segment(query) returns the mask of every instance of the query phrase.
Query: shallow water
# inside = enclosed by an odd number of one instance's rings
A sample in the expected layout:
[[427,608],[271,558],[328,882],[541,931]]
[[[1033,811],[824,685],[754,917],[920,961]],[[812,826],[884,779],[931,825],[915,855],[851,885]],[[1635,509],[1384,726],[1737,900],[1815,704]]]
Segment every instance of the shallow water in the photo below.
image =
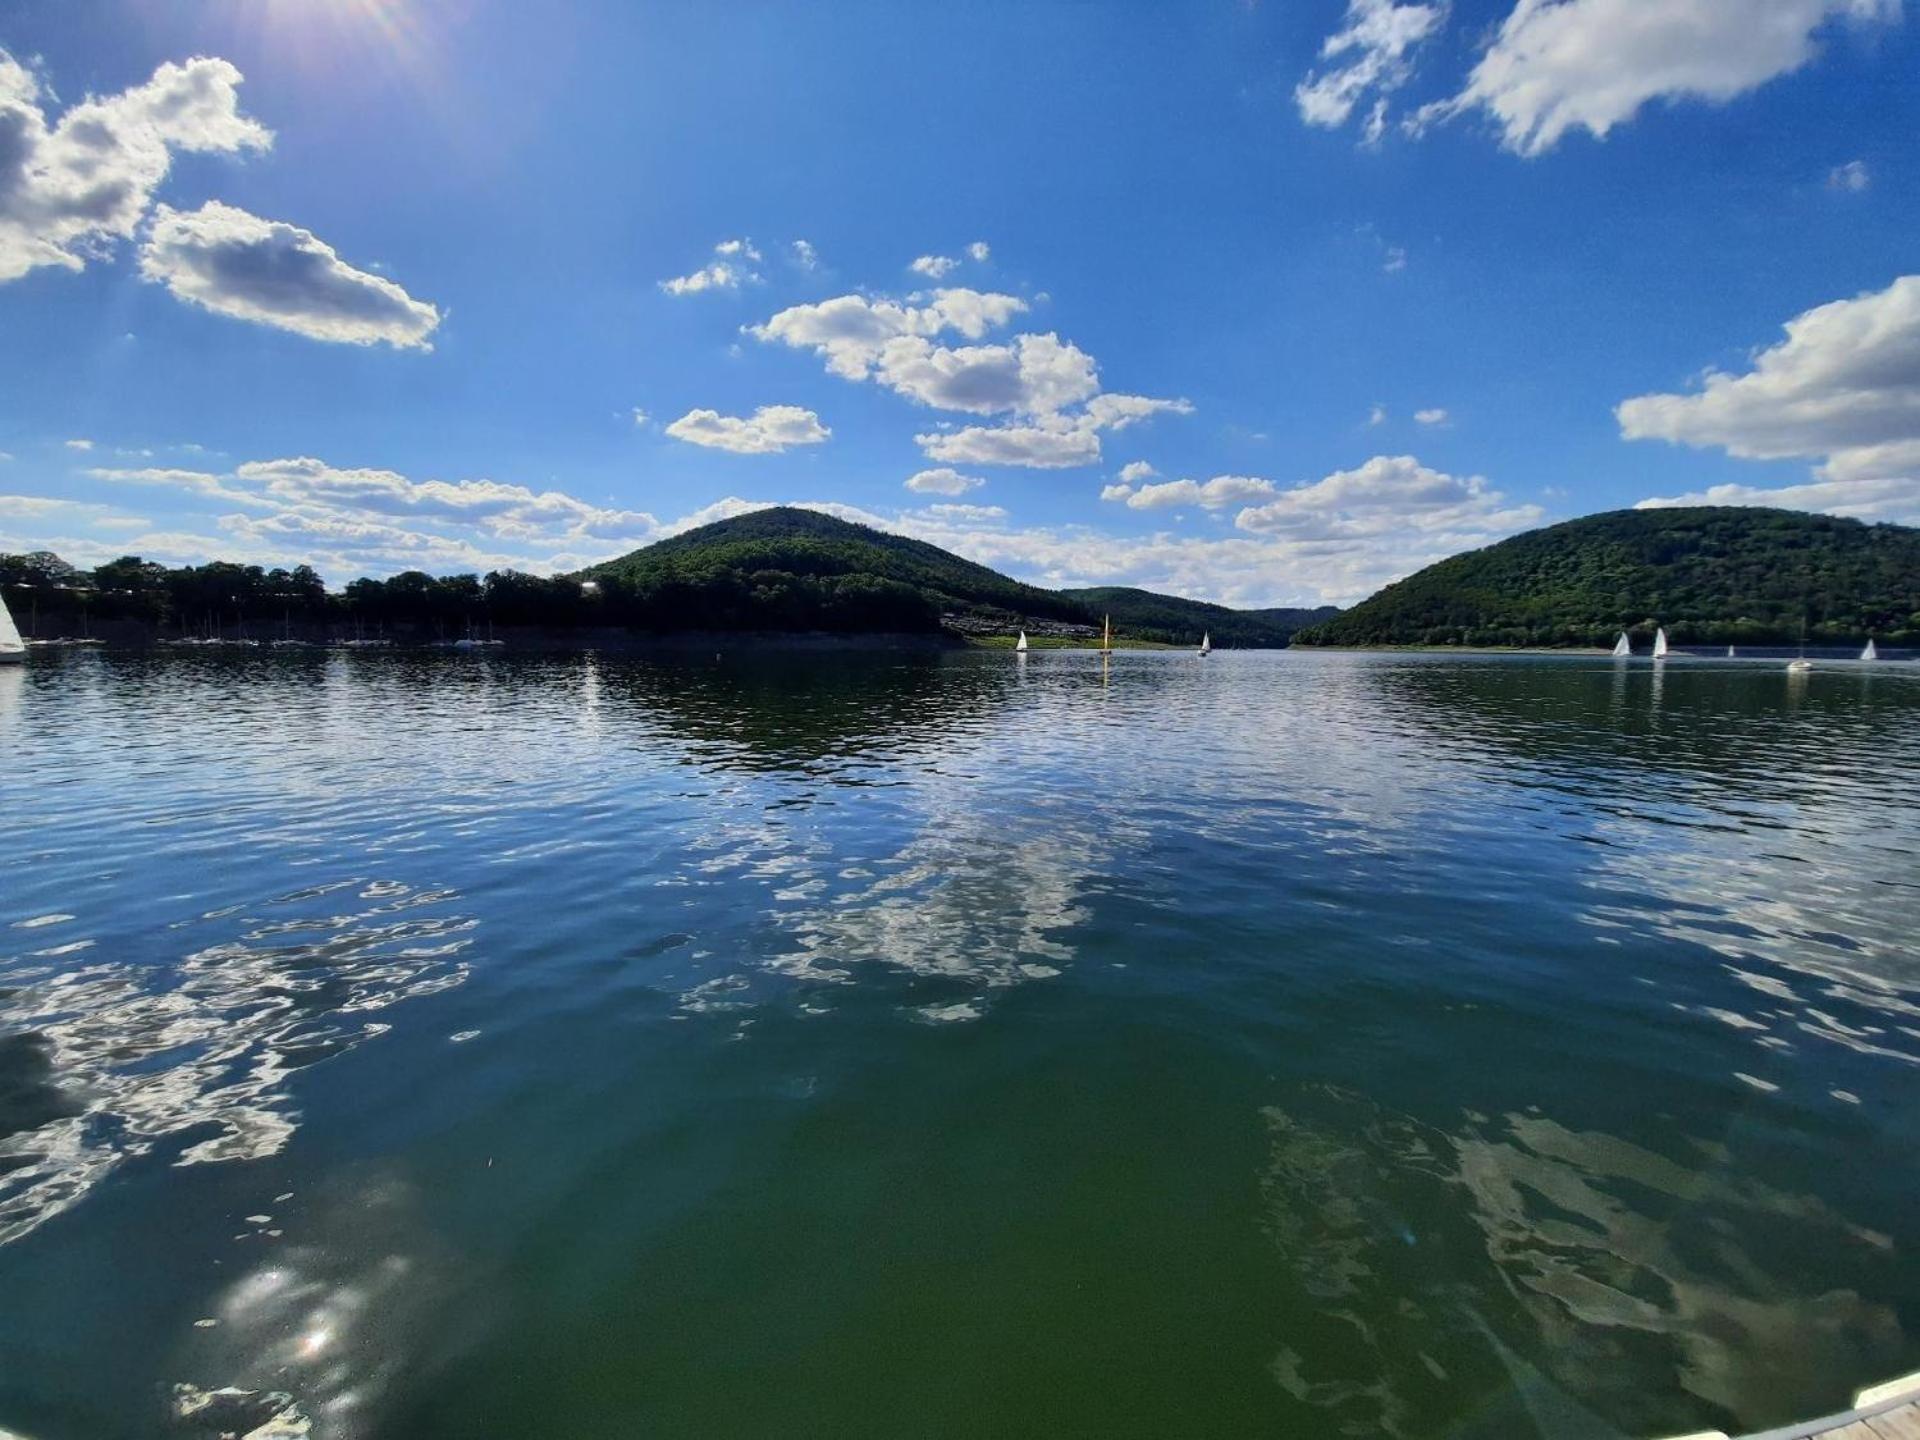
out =
[[0,678],[0,1424],[35,1440],[93,1440],[246,1430],[331,1437],[1167,1435],[1612,1436],[1760,1426],[1843,1406],[1854,1387],[1920,1366],[1920,668],[1832,664],[1792,681],[1774,663],[1286,654],[1123,653],[1105,683],[1092,655],[604,657],[265,653],[41,656]]

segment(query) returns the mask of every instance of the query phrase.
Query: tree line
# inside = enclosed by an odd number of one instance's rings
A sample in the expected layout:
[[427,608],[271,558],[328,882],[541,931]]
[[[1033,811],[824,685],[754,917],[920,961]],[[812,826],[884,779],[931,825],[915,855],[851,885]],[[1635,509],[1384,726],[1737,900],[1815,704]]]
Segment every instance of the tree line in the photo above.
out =
[[85,570],[45,551],[0,555],[0,591],[25,626],[34,613],[85,624],[130,621],[184,633],[267,633],[278,627],[458,634],[483,625],[559,627],[609,626],[661,633],[686,630],[871,631],[928,632],[939,628],[939,606],[910,586],[868,575],[812,575],[722,568],[639,576],[543,577],[512,570],[435,576],[414,569],[383,579],[357,578],[336,593],[311,566],[269,567],[222,562],[171,568],[131,555]]

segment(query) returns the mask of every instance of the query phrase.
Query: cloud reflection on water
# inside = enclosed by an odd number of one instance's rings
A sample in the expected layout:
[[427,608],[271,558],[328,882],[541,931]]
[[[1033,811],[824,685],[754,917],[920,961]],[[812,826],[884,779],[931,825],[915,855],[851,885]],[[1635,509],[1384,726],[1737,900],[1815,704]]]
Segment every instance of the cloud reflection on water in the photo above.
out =
[[74,1205],[114,1168],[171,1140],[192,1138],[173,1162],[178,1165],[257,1159],[279,1153],[299,1122],[287,1085],[293,1073],[383,1033],[387,1025],[369,1017],[405,999],[430,995],[462,983],[474,921],[445,909],[454,893],[380,882],[343,882],[278,897],[285,917],[206,914],[191,923],[240,933],[192,952],[170,970],[109,961],[57,968],[30,954],[0,960],[0,1039],[24,1068],[31,1088],[0,1115],[14,1117],[0,1139],[0,1245],[17,1239]]

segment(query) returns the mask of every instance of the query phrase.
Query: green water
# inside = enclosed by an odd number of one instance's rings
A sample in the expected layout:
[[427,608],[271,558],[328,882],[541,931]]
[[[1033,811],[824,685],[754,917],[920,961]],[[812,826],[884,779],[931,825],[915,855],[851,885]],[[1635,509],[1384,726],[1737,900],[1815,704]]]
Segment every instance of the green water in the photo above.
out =
[[267,653],[43,656],[0,677],[0,1427],[34,1440],[234,1434],[458,1440],[652,1436],[1636,1436],[1774,1424],[1844,1406],[1853,1389],[1920,1363],[1920,673],[1835,663],[1792,681],[1774,664],[1246,653],[1087,655],[551,657]]

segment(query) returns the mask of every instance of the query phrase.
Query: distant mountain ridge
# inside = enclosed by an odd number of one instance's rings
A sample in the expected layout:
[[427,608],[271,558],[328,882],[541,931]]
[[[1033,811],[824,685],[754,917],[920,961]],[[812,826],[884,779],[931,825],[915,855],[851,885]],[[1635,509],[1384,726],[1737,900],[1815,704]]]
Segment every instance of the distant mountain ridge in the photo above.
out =
[[1180,644],[1189,639],[1196,625],[1217,646],[1263,648],[1284,646],[1300,628],[1328,620],[1341,612],[1335,606],[1239,610],[1225,606],[1167,596],[1132,587],[1067,588],[1058,593],[1085,605],[1089,610],[1111,615],[1116,625],[1129,633]]
[[1431,565],[1297,636],[1301,645],[1418,645],[1608,646],[1622,629],[1643,637],[1662,624],[1676,643],[1788,643],[1805,633],[1813,642],[1858,643],[1871,635],[1896,645],[1920,644],[1920,529],[1795,511],[1753,507],[1682,507],[1604,512],[1536,530]]
[[1216,646],[1283,647],[1299,625],[1337,611],[1244,611],[1126,587],[1055,591],[1028,585],[926,542],[795,507],[772,507],[698,527],[579,572],[579,577],[619,587],[633,606],[683,615],[688,629],[793,631],[797,630],[1004,633],[1023,627],[1040,633],[1088,635],[1110,614],[1116,629],[1133,639],[1188,645],[1210,631]]

